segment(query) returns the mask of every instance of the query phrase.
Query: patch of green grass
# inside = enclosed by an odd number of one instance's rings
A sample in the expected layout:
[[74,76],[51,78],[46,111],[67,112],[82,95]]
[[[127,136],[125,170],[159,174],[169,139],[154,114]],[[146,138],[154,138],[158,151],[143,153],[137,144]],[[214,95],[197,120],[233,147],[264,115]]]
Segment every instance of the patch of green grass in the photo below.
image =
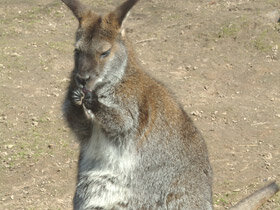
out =
[[268,46],[267,44],[264,40],[260,39],[257,39],[253,41],[253,45],[257,50],[267,52],[269,48],[269,44]]
[[41,116],[39,120],[40,123],[49,123],[50,121],[50,117],[49,119],[48,115],[43,115],[45,116]]
[[240,30],[240,26],[236,25],[238,24],[233,23],[229,23],[229,24],[224,25],[219,32],[218,35],[220,38],[233,37],[237,35],[237,34]]
[[220,197],[222,198],[219,198],[214,202],[215,204],[224,206],[230,203],[229,202],[226,198]]
[[271,47],[272,47],[269,40],[268,39],[268,35],[269,37],[268,31],[264,31],[253,40],[253,46],[258,50],[263,52],[267,52],[271,51]]
[[236,192],[229,192],[231,193],[226,193],[226,194],[214,197],[214,203],[221,206],[227,206],[233,199],[238,193]]

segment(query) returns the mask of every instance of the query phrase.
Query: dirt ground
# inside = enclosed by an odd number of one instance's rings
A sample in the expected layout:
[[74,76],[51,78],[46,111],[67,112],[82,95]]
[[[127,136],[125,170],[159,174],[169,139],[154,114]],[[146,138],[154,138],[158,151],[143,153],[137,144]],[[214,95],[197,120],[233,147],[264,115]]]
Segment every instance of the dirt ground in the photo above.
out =
[[[126,25],[128,35],[134,44],[135,49],[144,68],[171,89],[202,132],[207,143],[214,172],[213,201],[216,209],[226,209],[242,198],[274,179],[280,184],[280,59],[279,51],[280,41],[280,26],[277,22],[280,16],[280,0],[178,0],[174,1],[162,0],[142,0],[132,11]],[[77,26],[77,22],[68,9],[58,0],[1,0],[0,9],[0,170],[0,209],[71,209],[75,183],[78,146],[62,118],[61,106],[73,64],[72,55],[74,39],[74,32]],[[116,0],[85,0],[98,14],[108,11],[121,2]],[[280,209],[280,192],[265,204],[261,209]]]

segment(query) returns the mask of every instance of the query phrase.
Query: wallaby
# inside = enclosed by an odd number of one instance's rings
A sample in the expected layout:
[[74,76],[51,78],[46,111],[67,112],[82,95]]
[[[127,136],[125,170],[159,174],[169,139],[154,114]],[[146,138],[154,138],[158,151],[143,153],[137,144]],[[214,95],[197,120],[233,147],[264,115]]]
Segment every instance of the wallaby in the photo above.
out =
[[140,67],[126,38],[122,26],[123,21],[129,11],[138,0],[128,0],[111,12],[103,17],[98,16],[77,0],[62,0],[70,8],[79,21],[79,26],[76,33],[75,56],[75,64],[67,96],[64,105],[64,109],[67,121],[80,142],[80,151],[77,186],[74,201],[74,209],[179,209],[212,209],[212,171],[209,163],[206,145],[200,133],[182,108],[174,99],[173,95],[165,87],[145,73]]
[[100,16],[91,11],[78,0],[62,0],[72,11],[78,20],[79,24],[76,34],[75,53],[74,58],[75,64],[64,105],[64,112],[66,120],[80,142],[80,153],[78,167],[77,186],[73,202],[75,210],[94,209],[187,209],[191,210],[200,209],[213,209],[212,202],[212,171],[208,158],[208,153],[204,139],[182,107],[176,101],[173,94],[168,91],[165,87],[142,70],[126,37],[123,22],[128,12],[138,0],[127,0],[113,11],[104,16]]

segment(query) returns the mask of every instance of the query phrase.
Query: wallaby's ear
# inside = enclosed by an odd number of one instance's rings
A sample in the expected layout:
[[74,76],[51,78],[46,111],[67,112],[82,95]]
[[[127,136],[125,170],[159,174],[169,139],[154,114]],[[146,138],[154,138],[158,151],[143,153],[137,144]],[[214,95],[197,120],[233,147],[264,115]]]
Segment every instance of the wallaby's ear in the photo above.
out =
[[114,10],[113,13],[119,25],[119,27],[121,27],[124,20],[129,11],[139,0],[128,0],[126,1]]
[[86,7],[86,6],[82,4],[79,0],[62,0],[62,2],[64,2],[70,9],[79,21],[80,21],[82,17],[85,13],[89,11]]

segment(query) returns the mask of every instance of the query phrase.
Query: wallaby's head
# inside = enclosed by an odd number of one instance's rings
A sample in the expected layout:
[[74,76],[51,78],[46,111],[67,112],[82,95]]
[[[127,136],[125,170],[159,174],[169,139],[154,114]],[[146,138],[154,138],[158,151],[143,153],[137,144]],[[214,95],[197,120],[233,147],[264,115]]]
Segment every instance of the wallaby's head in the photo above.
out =
[[118,82],[124,73],[127,62],[127,52],[124,43],[124,35],[122,25],[126,16],[129,11],[138,0],[128,0],[122,4],[113,11],[104,16],[99,16],[86,7],[78,0],[62,0],[72,11],[79,22],[79,26],[76,33],[75,54],[75,61],[74,78],[78,87],[83,88],[90,91],[94,90],[97,86],[107,84]]

